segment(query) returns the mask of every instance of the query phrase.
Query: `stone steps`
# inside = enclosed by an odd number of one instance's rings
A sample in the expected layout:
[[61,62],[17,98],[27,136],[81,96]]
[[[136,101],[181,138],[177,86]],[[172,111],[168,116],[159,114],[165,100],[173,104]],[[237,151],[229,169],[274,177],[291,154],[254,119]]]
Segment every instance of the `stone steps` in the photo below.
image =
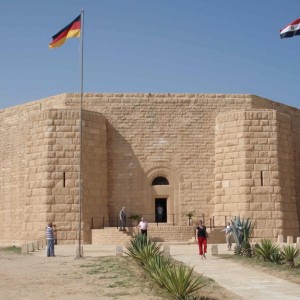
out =
[[[148,235],[153,241],[162,242],[193,242],[195,235],[194,228],[191,226],[174,226],[165,224],[157,226],[157,223],[150,223],[148,229]],[[92,229],[92,244],[101,244],[105,245],[117,244],[124,245],[128,243],[134,235],[138,234],[141,231],[135,227],[127,227],[125,231],[120,231],[115,227],[106,227],[103,229]],[[225,236],[224,232],[221,232],[221,229],[208,229],[209,237],[209,243],[225,243]]]
[[115,227],[106,227],[103,229],[92,229],[92,244],[116,245],[117,244],[124,245],[128,243],[131,239],[133,235],[131,230],[128,227],[126,231],[121,231]]

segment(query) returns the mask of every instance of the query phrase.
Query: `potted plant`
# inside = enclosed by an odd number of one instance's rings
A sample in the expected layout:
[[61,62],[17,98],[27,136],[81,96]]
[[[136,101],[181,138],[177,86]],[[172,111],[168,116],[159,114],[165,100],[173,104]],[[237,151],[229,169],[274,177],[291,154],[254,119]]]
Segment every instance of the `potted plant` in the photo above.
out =
[[192,219],[195,213],[193,211],[189,211],[191,212],[186,213],[186,215],[188,218],[187,225],[189,226],[193,225],[193,219]]
[[129,219],[131,220],[132,224],[132,226],[137,226],[138,224],[138,220],[139,222],[140,216],[138,214],[134,214],[130,216]]

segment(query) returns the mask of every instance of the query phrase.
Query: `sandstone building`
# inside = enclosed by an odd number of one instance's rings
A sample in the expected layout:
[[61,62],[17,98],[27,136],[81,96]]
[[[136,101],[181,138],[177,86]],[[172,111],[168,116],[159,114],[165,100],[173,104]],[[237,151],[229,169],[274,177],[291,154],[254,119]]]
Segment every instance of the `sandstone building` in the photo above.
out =
[[[254,237],[275,239],[279,234],[299,236],[300,210],[300,151],[300,110],[252,95],[232,94],[85,94],[83,99],[82,126],[82,234],[84,243],[91,243],[91,229],[103,226],[115,226],[120,208],[124,205],[129,216],[133,214],[143,215],[151,222],[157,221],[156,211],[159,204],[164,208],[163,223],[186,225],[188,212],[194,212],[195,219],[204,218],[208,226],[212,219],[215,225],[223,225],[234,216],[249,217],[256,222]],[[44,237],[44,229],[48,221],[54,221],[59,229],[57,238],[63,243],[74,243],[78,238],[80,147],[80,94],[64,94],[0,110],[0,243],[19,244]]]

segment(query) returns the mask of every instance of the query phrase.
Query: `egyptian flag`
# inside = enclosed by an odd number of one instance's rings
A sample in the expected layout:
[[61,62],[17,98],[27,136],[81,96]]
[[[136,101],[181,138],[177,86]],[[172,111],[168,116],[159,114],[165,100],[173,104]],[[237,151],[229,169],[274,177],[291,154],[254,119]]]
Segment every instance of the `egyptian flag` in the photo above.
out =
[[287,38],[292,37],[296,35],[300,35],[300,19],[297,19],[282,29],[280,31],[280,35],[281,39],[283,38]]
[[49,48],[54,48],[59,47],[65,43],[66,39],[70,38],[79,37],[80,37],[81,27],[81,15],[78,16],[78,17],[65,27],[52,37],[53,41],[49,44]]

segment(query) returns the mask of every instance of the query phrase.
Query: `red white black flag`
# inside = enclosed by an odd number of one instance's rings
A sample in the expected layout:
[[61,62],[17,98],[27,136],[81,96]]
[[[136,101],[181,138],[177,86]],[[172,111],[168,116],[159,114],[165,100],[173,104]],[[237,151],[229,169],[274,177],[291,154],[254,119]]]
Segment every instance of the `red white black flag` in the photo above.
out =
[[300,35],[300,19],[297,19],[282,29],[280,31],[280,37],[283,38],[287,38],[292,37],[298,35]]

